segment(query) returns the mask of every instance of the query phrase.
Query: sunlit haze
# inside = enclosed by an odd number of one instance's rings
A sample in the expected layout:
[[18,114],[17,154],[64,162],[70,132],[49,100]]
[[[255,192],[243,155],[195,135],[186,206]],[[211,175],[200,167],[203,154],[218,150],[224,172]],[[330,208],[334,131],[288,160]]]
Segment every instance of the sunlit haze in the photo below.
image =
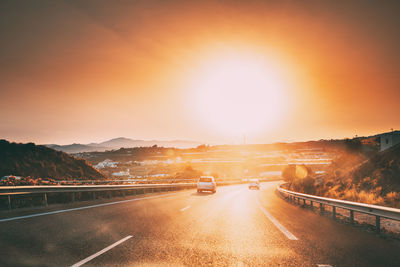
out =
[[204,127],[208,129],[214,129],[218,133],[233,138],[241,135],[252,134],[262,134],[276,130],[278,122],[284,120],[289,103],[289,98],[285,95],[288,89],[283,77],[279,70],[280,66],[275,62],[269,62],[265,55],[254,55],[250,56],[233,50],[231,54],[226,55],[222,52],[205,59],[205,64],[187,89],[193,91],[188,102],[193,102],[194,118],[198,118]]
[[261,143],[361,136],[396,129],[400,122],[399,85],[398,31],[399,26],[396,1],[389,2],[335,1],[274,1],[120,1],[116,4],[106,1],[27,1],[18,6],[11,1],[1,1],[0,6],[0,29],[2,33],[0,55],[0,137],[11,141],[60,144],[97,142],[121,136],[149,140],[191,140],[213,144],[232,144],[249,143]]

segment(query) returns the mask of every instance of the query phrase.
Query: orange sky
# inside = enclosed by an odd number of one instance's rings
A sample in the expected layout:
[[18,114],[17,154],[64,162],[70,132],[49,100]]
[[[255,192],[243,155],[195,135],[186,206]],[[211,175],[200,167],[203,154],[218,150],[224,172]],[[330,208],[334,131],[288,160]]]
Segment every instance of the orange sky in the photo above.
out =
[[[206,122],[207,118],[199,118],[194,108],[194,83],[203,79],[201,70],[208,67],[219,55],[226,53],[247,57],[261,58],[280,72],[285,82],[285,115],[278,114],[280,122],[257,132],[243,131],[249,143],[268,143],[279,141],[351,137],[355,135],[367,135],[398,128],[400,121],[400,77],[399,73],[400,5],[394,1],[151,1],[96,1],[1,1],[0,9],[0,137],[11,141],[66,144],[74,142],[87,143],[123,136],[138,139],[185,139],[213,143],[241,143],[243,134],[216,131]],[[259,114],[248,118],[262,124],[267,114]]]

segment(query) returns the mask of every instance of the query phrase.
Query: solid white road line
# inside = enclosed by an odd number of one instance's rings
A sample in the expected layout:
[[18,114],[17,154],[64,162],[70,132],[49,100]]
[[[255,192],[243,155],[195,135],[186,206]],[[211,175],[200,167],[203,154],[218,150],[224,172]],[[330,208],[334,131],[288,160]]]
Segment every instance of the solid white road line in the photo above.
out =
[[131,238],[133,237],[130,235],[116,242],[109,246],[94,254],[71,266],[72,267],[78,267],[86,263],[104,253],[122,243]]
[[170,196],[178,194],[179,193],[168,193],[170,194],[166,194],[154,196],[145,197],[141,198],[137,198],[126,200],[105,203],[81,207],[54,211],[41,213],[15,217],[10,218],[0,219],[0,223],[2,222],[6,222],[10,221],[23,219],[41,216],[50,215],[54,214],[67,212],[81,210],[99,207],[117,204],[136,201],[148,199],[158,198],[163,197]]
[[179,210],[182,212],[190,208],[192,206],[189,205],[185,207]]
[[332,265],[324,264],[317,264],[317,267],[332,267]]
[[259,206],[259,207],[264,214],[283,234],[285,234],[288,239],[293,240],[298,240],[298,238],[296,237],[290,232],[281,224],[280,224],[278,220],[277,220],[263,207],[262,206],[257,197],[257,202]]

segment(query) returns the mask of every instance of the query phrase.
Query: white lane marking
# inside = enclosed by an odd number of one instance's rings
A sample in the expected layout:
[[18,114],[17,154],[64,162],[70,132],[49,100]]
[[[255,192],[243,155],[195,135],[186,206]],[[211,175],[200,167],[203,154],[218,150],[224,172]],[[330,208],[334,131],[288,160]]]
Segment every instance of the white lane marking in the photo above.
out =
[[290,232],[281,224],[280,225],[279,221],[274,218],[265,208],[261,206],[261,204],[257,198],[257,202],[259,206],[259,207],[264,214],[279,230],[286,235],[287,238],[291,240],[298,240],[298,238],[296,237]]
[[332,267],[332,265],[324,264],[317,264],[317,267]]
[[189,205],[185,207],[179,210],[182,212],[190,208],[192,206]]
[[122,243],[131,238],[133,237],[130,235],[116,242],[109,246],[94,254],[78,262],[71,266],[72,267],[78,267],[86,263],[100,255],[104,253]]
[[0,219],[0,223],[2,222],[6,222],[10,221],[23,219],[41,216],[50,215],[54,214],[67,212],[81,210],[99,207],[117,204],[136,201],[148,199],[158,198],[175,195],[180,193],[168,193],[170,194],[165,194],[156,196],[152,196],[140,198],[136,198],[132,199],[105,203],[81,207],[54,211],[41,213],[22,216],[14,217],[10,218]]

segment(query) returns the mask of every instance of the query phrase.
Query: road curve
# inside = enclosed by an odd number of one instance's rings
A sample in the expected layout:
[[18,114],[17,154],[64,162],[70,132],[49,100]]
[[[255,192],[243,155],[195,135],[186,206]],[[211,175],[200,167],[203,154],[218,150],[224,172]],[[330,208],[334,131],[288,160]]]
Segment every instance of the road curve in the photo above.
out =
[[246,185],[219,187],[216,194],[199,194],[192,190],[158,195],[151,198],[136,197],[137,200],[97,206],[91,208],[68,210],[64,212],[0,222],[0,266],[161,266],[293,266],[316,266],[320,265],[343,266],[397,266],[400,261],[400,242],[395,240],[386,240],[374,234],[365,232],[350,226],[339,223],[310,211],[290,204],[278,197],[275,189],[278,182],[262,183],[261,190],[249,190]]

